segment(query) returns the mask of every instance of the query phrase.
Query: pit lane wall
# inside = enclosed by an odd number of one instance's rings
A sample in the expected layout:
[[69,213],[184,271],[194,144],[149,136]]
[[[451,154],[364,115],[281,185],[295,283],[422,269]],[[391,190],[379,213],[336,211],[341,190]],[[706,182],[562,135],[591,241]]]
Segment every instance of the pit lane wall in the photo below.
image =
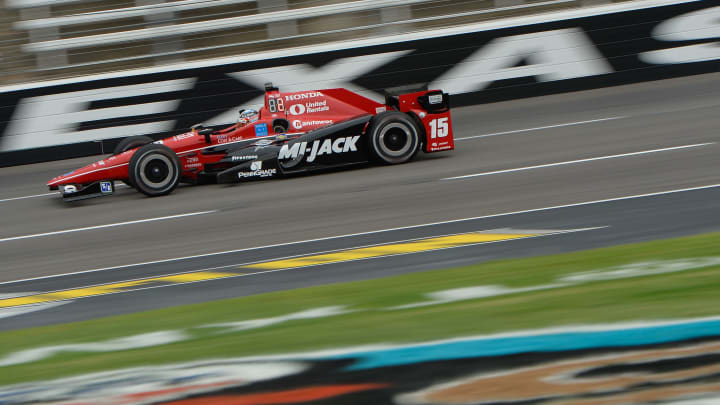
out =
[[214,124],[234,121],[239,108],[262,104],[263,84],[271,81],[283,91],[344,87],[376,99],[382,99],[381,89],[407,85],[426,84],[452,93],[452,106],[470,105],[720,71],[720,4],[716,1],[639,0],[625,3],[492,21],[443,29],[249,55],[163,67],[3,88],[0,106],[0,167],[106,153],[123,137],[144,134],[158,138],[183,131],[196,123]]

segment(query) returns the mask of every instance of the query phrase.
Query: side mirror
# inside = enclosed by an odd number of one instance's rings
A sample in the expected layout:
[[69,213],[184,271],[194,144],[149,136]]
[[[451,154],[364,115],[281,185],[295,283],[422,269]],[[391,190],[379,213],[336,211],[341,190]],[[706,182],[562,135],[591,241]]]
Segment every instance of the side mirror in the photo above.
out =
[[210,136],[214,131],[214,130],[210,128],[206,128],[201,124],[196,124],[191,127],[191,130],[195,132],[200,135],[204,135],[206,143],[210,144],[211,140]]
[[208,128],[206,129],[201,129],[197,131],[198,133],[199,134],[204,136],[205,140],[205,142],[209,144],[211,143],[211,139],[210,135],[214,132],[212,129]]

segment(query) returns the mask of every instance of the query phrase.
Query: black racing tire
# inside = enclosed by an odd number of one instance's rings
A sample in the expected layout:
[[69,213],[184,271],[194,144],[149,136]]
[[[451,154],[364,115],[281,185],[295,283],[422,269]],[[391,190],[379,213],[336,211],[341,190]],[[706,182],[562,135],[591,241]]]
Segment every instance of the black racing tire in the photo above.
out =
[[[117,155],[131,149],[148,144],[153,142],[153,139],[147,136],[132,136],[122,139],[114,149],[113,151],[113,155]],[[130,187],[135,187],[129,179],[127,180],[122,180],[123,183]]]
[[141,136],[133,136],[127,137],[121,140],[115,148],[112,155],[116,155],[137,147],[148,144],[153,142],[153,139],[147,136]]
[[409,116],[401,112],[393,111],[389,111],[378,114],[373,120],[367,131],[370,155],[377,161],[387,164],[394,164],[405,163],[414,157],[418,152],[421,142],[420,130],[414,120]]
[[128,166],[130,182],[134,185],[137,190],[148,196],[152,197],[166,195],[173,191],[177,186],[181,177],[181,165],[178,157],[173,150],[164,145],[156,144],[148,144],[138,149],[131,158]]

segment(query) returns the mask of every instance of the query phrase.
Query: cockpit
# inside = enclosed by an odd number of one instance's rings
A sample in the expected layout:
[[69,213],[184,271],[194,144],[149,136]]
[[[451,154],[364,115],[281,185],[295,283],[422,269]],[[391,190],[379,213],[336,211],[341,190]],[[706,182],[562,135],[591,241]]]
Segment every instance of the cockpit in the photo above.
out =
[[253,109],[243,109],[245,110],[240,110],[239,114],[238,123],[238,127],[243,127],[254,122],[258,121],[260,116],[258,111]]

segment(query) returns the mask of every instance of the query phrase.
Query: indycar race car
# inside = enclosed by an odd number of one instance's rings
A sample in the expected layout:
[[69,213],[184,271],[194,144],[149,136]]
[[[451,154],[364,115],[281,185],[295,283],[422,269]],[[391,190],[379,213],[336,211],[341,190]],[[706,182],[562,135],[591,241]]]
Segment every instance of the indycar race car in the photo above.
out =
[[454,149],[448,94],[438,90],[424,90],[401,94],[389,92],[381,104],[345,89],[333,89],[284,93],[267,83],[264,104],[259,110],[241,110],[238,123],[207,127],[196,125],[188,132],[156,141],[146,136],[133,136],[123,139],[108,158],[50,180],[47,184],[51,190],[59,190],[64,200],[71,201],[112,194],[115,190],[115,181],[121,181],[149,196],[159,196],[171,193],[180,182],[195,184],[204,183],[228,183],[268,178],[374,161],[386,164],[406,163],[421,149],[427,153]]

